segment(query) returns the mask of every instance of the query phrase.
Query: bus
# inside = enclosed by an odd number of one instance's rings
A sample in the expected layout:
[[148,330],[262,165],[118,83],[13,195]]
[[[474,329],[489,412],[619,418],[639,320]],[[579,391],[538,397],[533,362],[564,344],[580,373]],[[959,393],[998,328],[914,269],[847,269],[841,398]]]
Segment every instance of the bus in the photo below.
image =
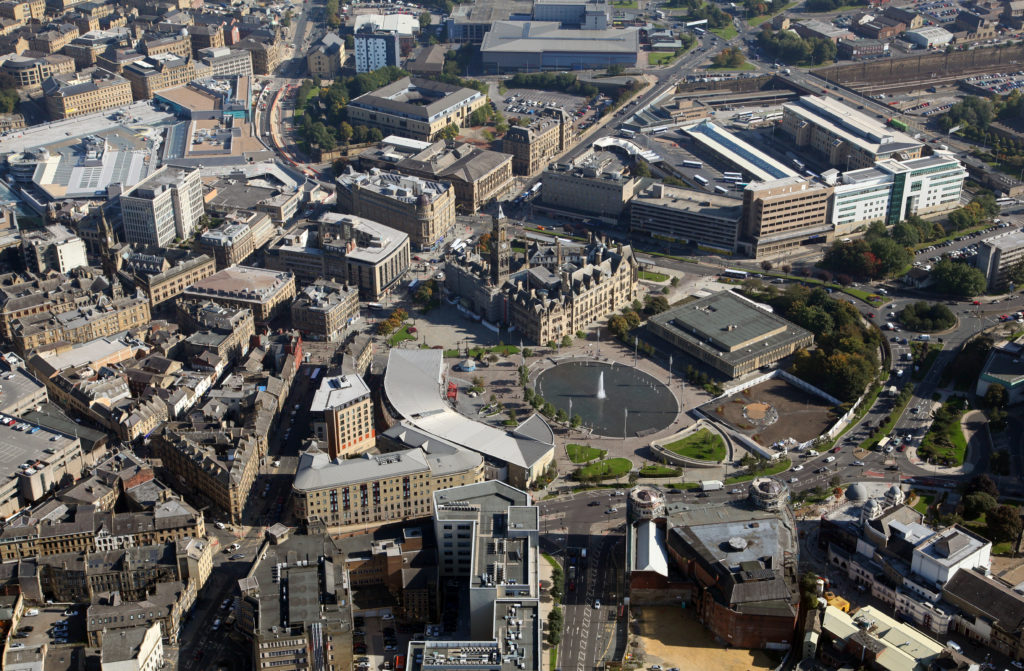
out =
[[723,172],[723,180],[732,181],[742,181],[742,174],[735,172]]
[[888,124],[895,129],[904,132],[908,131],[908,125],[904,121],[894,118],[888,118]]
[[718,193],[724,194],[728,194],[730,190],[722,186],[715,186],[714,190]]
[[735,181],[734,186],[737,190],[743,190],[747,187],[749,183],[745,182],[736,182]]
[[751,118],[753,113],[749,112],[744,112],[746,113],[740,113],[736,114],[734,118],[738,120],[747,120]]
[[746,271],[731,269],[726,269],[720,274],[725,277],[736,279],[742,279],[744,280],[748,278],[749,273]]
[[385,307],[382,303],[376,302],[371,302],[367,304],[367,309],[374,311],[380,311],[385,309]]
[[884,451],[888,445],[891,439],[890,436],[886,436],[879,440],[876,447],[879,451]]
[[703,163],[701,161],[693,160],[684,160],[681,164],[685,167],[700,169],[704,168],[703,167]]
[[450,248],[454,252],[462,242],[462,238],[457,238],[451,243]]
[[765,121],[773,121],[782,118],[783,114],[782,112],[774,112],[765,115],[764,118]]
[[414,292],[420,283],[420,279],[414,279],[409,282],[408,289],[409,293]]
[[701,175],[697,174],[695,175],[694,176],[694,180],[700,184],[706,187],[709,183],[709,181]]
[[705,30],[698,27],[693,27],[692,29],[693,33],[699,36],[703,36],[704,35],[706,31]]
[[621,129],[619,132],[620,135],[625,138],[632,138],[636,135],[635,131],[626,129]]
[[806,166],[803,162],[798,159],[794,158],[792,161],[794,166],[799,170],[804,170]]

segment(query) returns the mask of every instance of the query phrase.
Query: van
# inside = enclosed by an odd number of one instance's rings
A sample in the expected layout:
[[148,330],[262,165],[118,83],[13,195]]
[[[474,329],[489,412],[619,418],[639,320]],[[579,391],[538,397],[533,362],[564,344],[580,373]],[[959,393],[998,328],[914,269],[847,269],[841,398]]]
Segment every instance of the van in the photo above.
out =
[[951,640],[947,641],[947,647],[948,647],[958,653],[962,653],[962,648],[954,641]]
[[835,461],[835,457],[833,456],[829,456],[824,459],[825,464],[826,463],[831,463]]

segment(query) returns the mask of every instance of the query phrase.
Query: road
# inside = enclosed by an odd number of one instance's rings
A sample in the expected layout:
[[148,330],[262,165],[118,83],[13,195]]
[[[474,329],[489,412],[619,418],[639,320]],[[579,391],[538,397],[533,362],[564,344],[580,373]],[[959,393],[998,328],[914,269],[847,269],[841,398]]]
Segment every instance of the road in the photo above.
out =
[[[617,620],[617,608],[623,594],[621,586],[625,513],[625,497],[609,496],[608,490],[596,490],[540,503],[542,522],[541,549],[557,558],[563,565],[566,577],[565,594],[563,601],[564,626],[558,666],[565,671],[581,671],[594,668],[614,652],[617,625],[626,626]],[[612,507],[618,508],[615,513],[609,513]]]

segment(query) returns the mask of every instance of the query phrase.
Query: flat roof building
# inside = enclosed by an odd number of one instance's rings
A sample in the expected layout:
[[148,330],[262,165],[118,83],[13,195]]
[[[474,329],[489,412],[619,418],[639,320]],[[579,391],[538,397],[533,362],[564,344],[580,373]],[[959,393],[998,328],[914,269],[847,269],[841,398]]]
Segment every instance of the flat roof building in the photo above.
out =
[[977,267],[986,275],[989,291],[1002,291],[1009,285],[1010,281],[1009,275],[1024,258],[1024,230],[1017,229],[983,239],[979,247],[977,261]]
[[734,251],[743,212],[742,202],[736,199],[704,192],[653,183],[647,188],[637,193],[629,202],[630,230],[633,233],[715,248],[730,252]]
[[163,166],[120,196],[124,234],[127,242],[166,248],[175,238],[183,240],[190,238],[204,210],[201,178],[199,169]]
[[976,387],[976,392],[979,397],[983,397],[991,385],[996,384],[1001,386],[1006,390],[1008,403],[1011,406],[1024,400],[1024,347],[1016,343],[1001,343],[992,349],[980,373]]
[[77,437],[48,429],[36,424],[5,415],[9,419],[17,419],[9,425],[0,424],[0,479],[0,516],[6,519],[28,505],[40,500],[50,492],[54,485],[67,475],[76,481],[81,475],[82,469],[89,465],[83,453],[81,443]]
[[130,82],[122,76],[97,68],[74,73],[54,73],[42,83],[46,109],[51,120],[60,120],[129,105],[133,102]]
[[[435,491],[484,480],[484,460],[480,453],[432,440],[429,445],[348,459],[333,458],[316,444],[301,455],[292,487],[295,514],[302,522],[321,521],[334,533],[368,529],[391,523],[426,517],[432,513],[432,498]],[[398,498],[381,495],[388,492],[396,494]]]
[[913,215],[922,216],[955,209],[960,206],[961,192],[968,172],[959,161],[951,157],[937,155],[901,162],[891,159],[882,159],[870,167],[843,173],[839,184],[835,186],[831,219],[835,229],[835,236],[846,235],[876,219],[892,225]]
[[827,243],[833,238],[834,230],[828,216],[834,188],[800,177],[788,177],[770,181],[750,183],[743,191],[744,215],[738,246],[749,256],[756,259],[778,257],[806,245]]
[[252,659],[273,659],[277,664],[296,669],[321,669],[325,671],[346,671],[353,668],[352,645],[352,598],[346,566],[346,558],[340,546],[327,534],[304,535],[295,533],[279,523],[267,530],[266,536],[247,575],[238,582],[241,598],[236,608],[239,630],[252,642]]
[[719,127],[708,119],[683,129],[697,143],[731,166],[741,170],[748,179],[770,181],[787,177],[797,177],[797,173],[746,142],[735,135]]
[[774,314],[769,307],[758,304],[731,291],[724,291],[670,309],[651,318],[647,326],[651,332],[694,358],[715,368],[730,378],[735,378],[782,359],[799,349],[811,346],[814,342],[812,333]]
[[455,191],[451,183],[430,180],[374,168],[364,174],[348,169],[338,179],[338,204],[340,208],[355,215],[373,220],[407,234],[413,247],[420,250],[429,249],[439,244],[455,227]]
[[783,118],[780,129],[793,138],[797,147],[809,147],[828,161],[830,165],[841,170],[848,170],[869,167],[879,160],[889,158],[907,160],[921,157],[924,144],[905,133],[888,127],[878,120],[835,99],[824,96],[803,96],[795,102],[783,104]]
[[295,278],[291,273],[244,266],[234,266],[218,272],[194,284],[183,292],[183,296],[188,299],[207,299],[213,302],[232,307],[243,307],[252,310],[256,323],[264,325],[279,313],[287,309],[296,292]]
[[311,424],[316,438],[326,444],[329,457],[335,459],[357,455],[374,447],[376,443],[376,434],[373,421],[374,410],[369,388],[360,376],[353,374],[322,377],[310,405]]
[[597,69],[615,66],[636,67],[640,52],[640,30],[634,27],[613,29],[576,30],[562,28],[558,21],[495,21],[484,37],[480,48],[484,71],[490,72]]
[[617,218],[634,195],[641,179],[630,174],[628,167],[614,152],[590,150],[570,161],[551,164],[542,174],[543,188],[539,197],[543,207],[559,213],[576,213]]
[[378,128],[385,134],[394,134],[427,141],[435,141],[446,127],[453,124],[459,127],[468,126],[468,116],[486,104],[487,97],[477,90],[415,77],[405,77],[372,92],[366,93],[350,101],[347,108],[350,122]]
[[954,37],[952,33],[942,27],[936,26],[926,26],[913,30],[909,30],[904,33],[904,38],[908,41],[923,48],[943,47],[951,43]]
[[458,43],[481,43],[495,22],[512,20],[517,21],[531,20],[534,9],[534,0],[474,0],[476,2],[457,4],[446,21],[450,41]]
[[292,327],[298,329],[306,339],[336,342],[343,340],[347,327],[356,321],[359,315],[358,289],[353,286],[320,279],[299,291],[291,306]]
[[479,148],[467,143],[438,141],[433,143],[396,136],[388,136],[375,148],[367,149],[359,155],[360,165],[365,169],[373,167],[419,177],[428,180],[451,183],[455,191],[456,206],[462,213],[475,213],[491,200],[499,197],[513,186],[512,155]]

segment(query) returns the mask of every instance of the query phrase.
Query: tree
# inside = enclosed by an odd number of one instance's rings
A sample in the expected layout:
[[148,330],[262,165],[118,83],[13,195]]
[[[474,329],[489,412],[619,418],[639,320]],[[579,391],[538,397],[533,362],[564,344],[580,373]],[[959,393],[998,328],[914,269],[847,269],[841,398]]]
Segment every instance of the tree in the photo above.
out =
[[440,131],[440,136],[442,139],[450,141],[455,139],[459,133],[459,126],[453,123],[448,125]]
[[579,414],[575,414],[571,417],[570,424],[570,428],[577,429],[582,423],[582,419]]
[[421,30],[425,29],[431,25],[432,19],[430,12],[426,11],[422,11],[419,15],[418,19]]
[[713,66],[717,68],[729,68],[733,69],[741,67],[746,61],[743,51],[738,47],[729,47],[715,55],[712,59]]
[[668,310],[669,306],[668,300],[662,295],[658,296],[646,296],[643,311],[644,309],[645,314],[650,315],[658,314],[667,310]]
[[988,538],[995,543],[1015,541],[1020,535],[1022,528],[1022,523],[1018,508],[1007,505],[999,505],[988,513],[986,517],[986,529]]
[[347,145],[350,141],[353,135],[353,129],[351,125],[346,121],[342,121],[339,125],[339,135],[342,141]]
[[989,513],[998,506],[997,500],[989,494],[982,492],[978,492],[964,497],[963,512],[964,519],[971,520],[977,519],[980,515]]
[[527,347],[522,350],[522,354],[525,358],[529,358],[533,356],[534,352],[533,352],[532,348]]
[[946,256],[934,266],[931,273],[935,288],[937,292],[961,296],[972,296],[981,294],[986,288],[987,280],[984,274],[978,269],[963,263],[955,262]]
[[561,347],[570,347],[572,344],[572,337],[567,334],[562,337],[561,342]]
[[556,419],[558,422],[565,423],[568,419],[568,415],[566,410],[559,408],[556,412]]
[[652,177],[648,163],[642,159],[637,158],[633,170],[633,175],[639,177]]
[[817,584],[818,576],[812,572],[807,572],[801,578],[799,588],[802,606],[807,610],[816,608],[818,604],[817,589]]
[[557,646],[560,644],[563,625],[563,617],[561,608],[556,605],[552,609],[548,617],[548,632],[547,637],[548,643],[552,646]]
[[624,71],[624,65],[616,63],[607,68],[606,73],[609,76],[616,76],[621,75]]
[[965,491],[965,495],[969,495],[973,493],[981,492],[986,493],[994,498],[998,499],[999,493],[997,486],[993,480],[986,474],[981,474],[971,479]]
[[939,303],[930,304],[924,301],[919,301],[905,307],[900,313],[900,319],[907,329],[915,331],[937,331],[946,329],[951,327],[956,323],[956,319],[952,312],[945,304]]
[[998,384],[990,384],[984,396],[983,401],[986,407],[990,409],[1005,408],[1008,403],[1008,396],[1004,387]]
[[553,350],[557,349],[558,345],[558,343],[554,340],[550,340],[546,343],[548,348]]
[[773,266],[772,262],[769,260],[765,260],[760,263],[762,270],[768,271],[772,270]]

